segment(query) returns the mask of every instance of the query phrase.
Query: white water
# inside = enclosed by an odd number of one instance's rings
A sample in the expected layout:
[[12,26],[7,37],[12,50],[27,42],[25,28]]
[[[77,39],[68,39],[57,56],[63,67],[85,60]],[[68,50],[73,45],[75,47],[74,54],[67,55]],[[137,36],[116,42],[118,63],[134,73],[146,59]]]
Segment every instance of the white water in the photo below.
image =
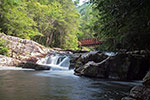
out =
[[51,55],[48,55],[44,58],[38,60],[37,63],[37,64],[46,65],[51,67],[51,70],[68,70],[68,69],[70,65],[70,58],[66,55],[55,54]]
[[[65,55],[55,54],[51,55],[48,55],[44,58],[39,59],[36,63],[38,64],[50,66],[51,68],[51,70],[65,70],[68,71],[66,70],[70,71],[68,70],[70,65],[70,60],[69,56]],[[4,66],[0,66],[0,70],[35,70],[33,69],[28,69],[17,67],[12,67]]]
[[10,66],[12,67],[8,66],[10,67],[6,66],[0,66],[0,70],[35,70],[33,69],[29,69],[17,67]]
[[113,56],[117,55],[117,52],[104,52],[104,54],[109,56]]

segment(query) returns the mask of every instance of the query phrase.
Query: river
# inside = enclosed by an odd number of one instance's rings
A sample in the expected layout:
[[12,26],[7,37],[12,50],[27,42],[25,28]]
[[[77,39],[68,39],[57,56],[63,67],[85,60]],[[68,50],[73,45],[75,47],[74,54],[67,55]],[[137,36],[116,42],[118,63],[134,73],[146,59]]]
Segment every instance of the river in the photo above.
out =
[[119,100],[128,93],[132,86],[141,84],[142,83],[138,81],[130,82],[126,82],[116,81],[104,80],[88,78],[75,76],[72,71],[68,70],[60,70],[42,71],[26,70],[18,68],[9,68],[5,67],[7,68],[0,68],[0,100]]

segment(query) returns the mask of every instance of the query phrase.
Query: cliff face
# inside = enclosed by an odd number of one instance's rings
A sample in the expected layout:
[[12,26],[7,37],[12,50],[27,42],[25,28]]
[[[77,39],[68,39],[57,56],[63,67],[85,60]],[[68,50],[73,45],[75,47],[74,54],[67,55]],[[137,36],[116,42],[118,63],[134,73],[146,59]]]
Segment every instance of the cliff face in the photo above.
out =
[[[10,36],[0,33],[0,39],[2,39],[6,41],[6,47],[8,47],[10,51],[9,54],[10,52],[10,57],[8,57],[0,56],[0,60],[5,62],[0,62],[0,65],[9,65],[7,66],[11,65],[9,66],[15,65],[19,62],[30,61],[36,62],[37,58],[40,57],[44,56],[48,53],[50,49],[47,48],[31,40],[23,39],[16,37]],[[16,60],[16,64],[10,63],[11,62],[15,62]],[[9,64],[8,62],[9,60]]]

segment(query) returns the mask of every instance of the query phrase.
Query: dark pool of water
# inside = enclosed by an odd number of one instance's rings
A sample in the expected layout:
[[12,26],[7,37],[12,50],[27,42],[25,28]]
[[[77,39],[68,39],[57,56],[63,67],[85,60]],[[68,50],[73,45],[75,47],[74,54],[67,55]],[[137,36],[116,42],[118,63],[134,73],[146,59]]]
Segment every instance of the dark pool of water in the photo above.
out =
[[123,96],[127,95],[128,92],[132,86],[141,84],[139,83],[141,82],[123,82],[113,81],[103,80],[93,79],[82,77],[75,76],[73,75],[73,71],[26,71],[20,70],[16,71],[16,70],[11,71],[5,70],[1,70],[0,73],[0,100],[120,100]]

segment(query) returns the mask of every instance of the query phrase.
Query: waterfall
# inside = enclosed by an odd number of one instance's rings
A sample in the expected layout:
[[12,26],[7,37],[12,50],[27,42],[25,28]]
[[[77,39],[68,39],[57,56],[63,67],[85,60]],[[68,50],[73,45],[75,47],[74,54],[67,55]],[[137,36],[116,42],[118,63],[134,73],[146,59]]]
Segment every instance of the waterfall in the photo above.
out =
[[69,56],[60,54],[55,54],[51,55],[48,55],[44,58],[40,59],[36,62],[37,64],[46,65],[50,66],[52,70],[64,70],[64,69],[68,70],[70,65],[70,60]]

